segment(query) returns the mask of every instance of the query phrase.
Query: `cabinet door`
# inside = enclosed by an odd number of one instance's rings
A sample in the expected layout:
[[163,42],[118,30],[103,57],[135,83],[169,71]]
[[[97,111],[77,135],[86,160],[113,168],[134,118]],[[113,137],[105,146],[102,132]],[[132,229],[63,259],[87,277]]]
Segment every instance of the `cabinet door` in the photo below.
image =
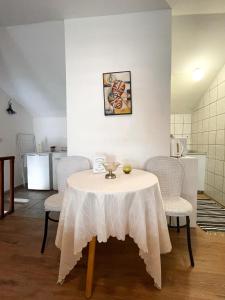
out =
[[54,190],[58,190],[57,177],[57,166],[59,161],[62,157],[66,157],[67,155],[66,151],[61,153],[53,153],[52,158],[52,164],[53,180],[53,188]]
[[49,159],[49,155],[47,154],[37,154],[39,155],[33,154],[35,155],[28,155],[27,158],[28,188],[28,189],[41,190],[48,190],[51,188],[50,183],[50,171],[49,173],[50,168]]

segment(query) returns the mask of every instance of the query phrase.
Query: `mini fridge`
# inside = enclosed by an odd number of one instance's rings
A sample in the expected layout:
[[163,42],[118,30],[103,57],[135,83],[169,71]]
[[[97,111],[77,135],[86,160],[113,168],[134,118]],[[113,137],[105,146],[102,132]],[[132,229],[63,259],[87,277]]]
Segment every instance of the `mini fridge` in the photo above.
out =
[[26,154],[27,168],[27,175],[28,189],[35,190],[51,190],[52,188],[52,153],[28,153],[30,154]]

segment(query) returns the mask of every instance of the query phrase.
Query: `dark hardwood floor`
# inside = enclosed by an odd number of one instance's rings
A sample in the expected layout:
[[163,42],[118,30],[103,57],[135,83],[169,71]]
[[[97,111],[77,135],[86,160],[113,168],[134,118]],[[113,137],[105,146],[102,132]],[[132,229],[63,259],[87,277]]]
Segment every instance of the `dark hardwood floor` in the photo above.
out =
[[[163,287],[161,291],[154,288],[152,280],[146,272],[144,263],[138,254],[138,249],[132,240],[128,237],[124,243],[111,238],[106,244],[97,244],[93,300],[108,300],[135,299],[176,300],[180,299],[207,300],[225,299],[225,237],[221,235],[209,235],[197,228],[192,231],[193,250],[196,264],[195,268],[190,268],[186,244],[186,237],[184,228],[178,235],[175,231],[171,231],[171,238],[174,250],[169,254],[162,256],[162,273]],[[59,252],[54,243],[57,224],[51,222],[49,228],[49,234],[45,253],[41,256],[40,249],[42,238],[44,212],[43,207],[44,200],[50,192],[27,192],[23,189],[16,191],[16,197],[22,197],[32,199],[28,204],[16,204],[15,213],[0,221],[0,300],[40,299],[44,300],[59,299],[85,299],[84,294],[86,270],[87,249],[84,250],[83,257],[62,285],[56,285],[59,262]]]

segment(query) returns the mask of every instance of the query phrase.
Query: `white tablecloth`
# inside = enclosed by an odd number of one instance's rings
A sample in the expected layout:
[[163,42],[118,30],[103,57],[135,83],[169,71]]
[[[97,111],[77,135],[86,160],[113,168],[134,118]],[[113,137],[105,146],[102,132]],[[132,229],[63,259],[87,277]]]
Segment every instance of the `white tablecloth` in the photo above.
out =
[[105,174],[93,174],[92,170],[84,171],[73,174],[67,181],[67,187],[64,195],[64,199],[57,232],[56,242],[56,246],[61,249],[61,255],[58,282],[62,283],[66,276],[73,268],[82,255],[82,250],[95,235],[97,238],[98,242],[106,242],[110,236],[115,237],[120,240],[124,240],[127,234],[134,239],[140,250],[139,254],[143,259],[146,265],[147,272],[151,275],[154,280],[156,287],[161,288],[161,264],[160,253],[166,253],[171,251],[171,246],[163,204],[158,182],[157,177],[151,173],[140,170],[133,170],[131,174],[127,175],[119,169],[116,173],[117,179],[105,179]]

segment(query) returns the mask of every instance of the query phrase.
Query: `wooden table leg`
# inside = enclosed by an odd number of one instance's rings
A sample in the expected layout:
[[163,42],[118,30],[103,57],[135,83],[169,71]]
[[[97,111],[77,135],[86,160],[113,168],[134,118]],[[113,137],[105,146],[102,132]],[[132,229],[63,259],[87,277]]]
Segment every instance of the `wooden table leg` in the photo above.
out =
[[4,160],[0,160],[0,218],[3,218],[5,214],[4,211]]
[[14,211],[14,158],[10,159],[10,181],[9,198],[9,213],[15,212]]
[[94,267],[95,255],[96,241],[96,237],[94,237],[89,243],[88,263],[87,270],[86,283],[86,287],[85,294],[86,298],[90,298],[92,295],[93,281]]

